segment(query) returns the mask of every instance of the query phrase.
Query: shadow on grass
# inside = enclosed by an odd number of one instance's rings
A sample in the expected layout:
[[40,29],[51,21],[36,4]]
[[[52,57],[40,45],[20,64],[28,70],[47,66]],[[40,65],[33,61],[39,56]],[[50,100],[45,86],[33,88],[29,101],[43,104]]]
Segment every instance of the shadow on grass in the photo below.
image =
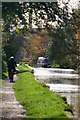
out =
[[[28,70],[19,70],[21,71],[17,70],[14,72],[14,76],[16,74],[27,72],[31,72],[32,74],[32,71]],[[2,79],[4,79],[8,77],[9,76],[4,74],[6,73],[2,73]]]
[[18,70],[14,73],[17,74],[27,72],[32,72],[29,70]]

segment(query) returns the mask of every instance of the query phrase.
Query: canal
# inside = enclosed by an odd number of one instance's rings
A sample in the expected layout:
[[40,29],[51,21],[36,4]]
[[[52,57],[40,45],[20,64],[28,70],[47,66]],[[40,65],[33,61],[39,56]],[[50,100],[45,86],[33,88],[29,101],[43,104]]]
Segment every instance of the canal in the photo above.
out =
[[41,82],[45,82],[46,85],[49,86],[50,90],[55,92],[63,97],[66,97],[67,101],[67,103],[73,107],[73,112],[74,116],[72,117],[79,119],[80,117],[80,102],[79,104],[80,98],[80,76],[77,74],[75,74],[73,69],[65,69],[49,68],[34,68],[34,74],[36,79]]

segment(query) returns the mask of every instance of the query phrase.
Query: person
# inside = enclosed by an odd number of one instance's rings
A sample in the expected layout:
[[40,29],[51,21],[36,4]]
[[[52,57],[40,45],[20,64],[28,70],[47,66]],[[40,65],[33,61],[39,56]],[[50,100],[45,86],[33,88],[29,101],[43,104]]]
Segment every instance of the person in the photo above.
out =
[[15,56],[11,56],[8,61],[8,74],[10,82],[13,82],[13,77],[16,70],[17,65],[15,60],[14,57]]

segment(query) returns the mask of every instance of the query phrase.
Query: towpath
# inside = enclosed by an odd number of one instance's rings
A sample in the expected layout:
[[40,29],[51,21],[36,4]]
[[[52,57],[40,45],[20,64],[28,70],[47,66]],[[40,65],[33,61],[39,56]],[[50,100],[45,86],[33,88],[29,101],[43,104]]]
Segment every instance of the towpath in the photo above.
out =
[[[0,120],[22,120],[22,118],[26,115],[26,111],[24,110],[22,104],[21,106],[15,97],[15,94],[13,93],[15,93],[12,87],[12,85],[15,83],[10,83],[8,79],[6,79],[6,81],[5,79],[1,89],[0,88],[0,92],[2,96],[0,100]],[[16,75],[14,75],[14,81],[16,81],[18,79]]]

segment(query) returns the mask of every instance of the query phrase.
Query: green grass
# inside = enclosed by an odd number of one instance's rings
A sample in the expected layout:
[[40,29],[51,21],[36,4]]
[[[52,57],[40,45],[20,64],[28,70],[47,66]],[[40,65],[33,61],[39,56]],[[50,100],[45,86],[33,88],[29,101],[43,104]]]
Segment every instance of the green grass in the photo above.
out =
[[0,79],[0,88],[1,88],[4,81],[3,79]]
[[2,81],[4,80],[0,79],[0,89],[2,86]]
[[6,71],[7,72],[3,72],[2,75],[2,79],[4,79],[8,77],[8,72]]
[[[3,80],[1,79],[0,79],[0,90],[2,87]],[[0,101],[2,101],[2,94],[0,92]]]
[[21,104],[23,105],[27,112],[27,117],[26,115],[25,119],[28,118],[55,118],[55,120],[57,120],[57,118],[62,118],[67,120],[67,117],[65,111],[68,106],[62,99],[61,97],[54,93],[50,91],[46,85],[42,83],[38,82],[34,79],[34,75],[31,73],[31,69],[30,71],[29,68],[22,66],[17,67],[22,71],[22,72],[18,74],[18,80],[14,83],[13,88],[14,88],[16,97],[20,103]]

